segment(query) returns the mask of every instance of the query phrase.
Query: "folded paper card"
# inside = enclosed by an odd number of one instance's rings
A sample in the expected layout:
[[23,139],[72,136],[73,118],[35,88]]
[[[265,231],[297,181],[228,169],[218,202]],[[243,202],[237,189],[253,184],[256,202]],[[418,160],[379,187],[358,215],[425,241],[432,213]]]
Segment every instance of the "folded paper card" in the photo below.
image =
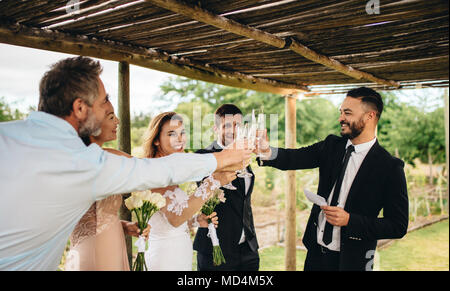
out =
[[306,196],[309,201],[319,206],[327,206],[327,203],[323,197],[319,195],[315,194],[312,192],[306,189],[304,189],[305,196]]

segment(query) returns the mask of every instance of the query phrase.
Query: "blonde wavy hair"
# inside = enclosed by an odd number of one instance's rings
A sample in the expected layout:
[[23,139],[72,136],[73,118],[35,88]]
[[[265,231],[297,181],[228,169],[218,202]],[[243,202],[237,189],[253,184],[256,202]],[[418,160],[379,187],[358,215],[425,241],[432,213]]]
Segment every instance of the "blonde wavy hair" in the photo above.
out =
[[161,131],[163,126],[166,122],[170,122],[171,120],[175,120],[183,122],[182,117],[175,112],[164,112],[159,114],[151,120],[144,136],[143,149],[143,158],[155,158],[158,151],[158,147],[154,143],[159,139]]

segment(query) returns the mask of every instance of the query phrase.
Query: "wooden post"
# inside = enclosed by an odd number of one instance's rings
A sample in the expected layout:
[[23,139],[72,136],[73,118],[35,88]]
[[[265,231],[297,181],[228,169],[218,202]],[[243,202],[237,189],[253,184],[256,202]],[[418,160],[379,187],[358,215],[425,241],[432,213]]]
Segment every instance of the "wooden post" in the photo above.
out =
[[[130,75],[129,70],[129,64],[125,62],[119,62],[118,92],[118,116],[120,121],[119,125],[118,136],[118,146],[121,151],[131,154],[130,119],[130,100],[129,79]],[[131,213],[125,206],[123,202],[120,211],[120,219],[122,220],[131,221]],[[130,269],[132,265],[132,239],[130,236],[126,236],[126,244],[129,263],[130,263]],[[123,200],[130,196],[130,194],[123,194]]]
[[449,93],[448,89],[446,89],[444,94],[445,106],[445,131],[446,151],[446,157],[447,185],[447,213],[449,213],[449,187],[450,183],[449,174],[450,171],[449,166]]
[[[296,233],[296,171],[286,171],[286,206],[285,210],[286,214],[285,257],[285,271],[296,271],[296,242],[297,238]],[[297,94],[293,95],[289,95],[285,96],[285,148],[296,148],[296,106]]]

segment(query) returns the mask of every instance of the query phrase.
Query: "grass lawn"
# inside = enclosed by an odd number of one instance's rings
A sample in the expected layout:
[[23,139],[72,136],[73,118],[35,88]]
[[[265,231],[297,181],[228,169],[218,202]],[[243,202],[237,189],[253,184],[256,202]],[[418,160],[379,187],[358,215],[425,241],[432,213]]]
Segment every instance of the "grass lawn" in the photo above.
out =
[[[285,270],[284,262],[285,260],[284,247],[274,246],[275,247],[264,248],[260,253],[260,271],[281,271]],[[297,250],[296,255],[296,270],[303,270],[305,258],[306,258],[306,252],[301,250]]]
[[380,258],[379,259],[380,270],[444,270],[449,271],[449,220],[437,223],[419,230],[409,233],[401,240],[395,242],[390,246],[383,250],[379,251]]
[[[404,238],[395,242],[386,248],[378,251],[375,257],[375,262],[374,269],[386,271],[395,270],[445,270],[449,271],[449,221],[446,220],[407,234]],[[260,266],[260,270],[265,271],[277,271],[284,270],[284,248],[275,246],[260,251],[260,255],[261,261]],[[303,270],[304,261],[306,256],[306,252],[297,250],[297,270]]]

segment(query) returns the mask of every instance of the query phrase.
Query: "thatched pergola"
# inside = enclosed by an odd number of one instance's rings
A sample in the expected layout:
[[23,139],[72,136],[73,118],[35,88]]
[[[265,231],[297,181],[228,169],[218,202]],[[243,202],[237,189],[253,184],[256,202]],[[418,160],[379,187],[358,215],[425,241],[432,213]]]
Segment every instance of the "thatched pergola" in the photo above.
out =
[[[289,0],[119,0],[22,0],[1,0],[0,5],[0,42],[15,45],[111,60],[119,62],[119,116],[121,121],[119,148],[130,153],[129,69],[130,64],[224,85],[274,93],[287,97],[294,97],[298,94],[313,96],[319,94],[342,93],[353,87],[363,85],[379,90],[393,90],[403,88],[429,88],[448,87],[449,41],[448,0],[417,1],[413,0],[394,1],[390,0],[373,1],[357,0],[327,1],[307,0],[303,1]],[[295,171],[287,172],[286,207],[286,270],[295,270],[295,248],[296,238],[295,215]],[[286,147],[296,147],[296,98],[286,98]]]

